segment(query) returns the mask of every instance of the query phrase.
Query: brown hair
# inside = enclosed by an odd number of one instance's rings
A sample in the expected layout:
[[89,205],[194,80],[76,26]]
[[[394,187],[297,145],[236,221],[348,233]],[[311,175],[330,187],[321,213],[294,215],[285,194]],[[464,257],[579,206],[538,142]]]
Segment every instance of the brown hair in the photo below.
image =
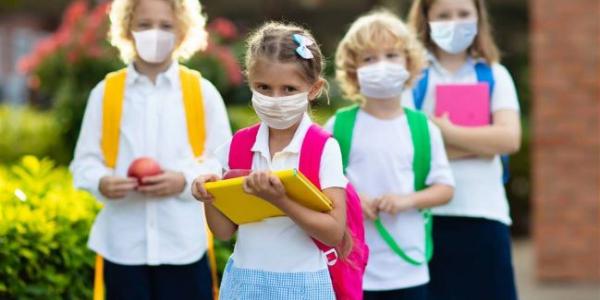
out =
[[346,98],[353,100],[362,101],[363,99],[359,92],[359,86],[357,76],[357,70],[359,63],[359,55],[365,51],[379,48],[383,45],[387,45],[395,47],[406,53],[407,63],[406,67],[410,75],[406,86],[411,86],[417,80],[426,64],[426,52],[412,31],[394,14],[386,10],[379,10],[358,18],[351,26],[339,45],[336,54],[336,78]]
[[[247,49],[245,61],[246,69],[246,73],[249,77],[255,65],[260,59],[266,59],[284,63],[292,62],[298,64],[301,68],[303,77],[312,84],[323,78],[322,74],[324,67],[324,61],[322,53],[312,34],[307,30],[296,25],[277,22],[268,22],[256,30],[247,40]],[[307,46],[315,58],[309,59],[304,59],[295,52],[299,45],[293,39],[293,34],[300,34],[314,41],[312,45]]]
[[[478,18],[478,33],[472,45],[468,50],[468,54],[475,58],[482,58],[489,64],[499,62],[500,58],[500,54],[492,35],[492,30],[490,20],[484,0],[473,0],[477,10]],[[430,9],[436,0],[415,0],[411,8],[409,16],[409,23],[416,33],[419,39],[430,52],[435,53],[436,47],[430,36],[430,30],[428,16]]]

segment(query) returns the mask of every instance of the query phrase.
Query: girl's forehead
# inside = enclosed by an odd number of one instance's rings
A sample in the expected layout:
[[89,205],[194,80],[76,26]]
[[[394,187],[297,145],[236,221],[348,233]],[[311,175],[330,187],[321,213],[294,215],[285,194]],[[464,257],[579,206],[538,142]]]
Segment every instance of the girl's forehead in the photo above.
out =
[[253,82],[258,82],[273,85],[295,85],[308,84],[308,82],[299,63],[291,62],[280,62],[262,58],[256,60],[249,71],[249,80]]
[[469,9],[476,8],[475,5],[475,0],[437,0],[432,3],[431,9],[435,9],[433,8],[442,9]]

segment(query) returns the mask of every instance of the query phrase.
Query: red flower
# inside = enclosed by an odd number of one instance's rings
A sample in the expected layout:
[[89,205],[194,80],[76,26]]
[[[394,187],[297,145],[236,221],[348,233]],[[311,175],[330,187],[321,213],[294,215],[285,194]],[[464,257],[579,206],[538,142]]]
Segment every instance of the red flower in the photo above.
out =
[[237,28],[235,24],[229,20],[221,17],[220,17],[213,20],[208,26],[208,30],[216,33],[221,37],[228,40],[232,40],[238,37],[238,32]]
[[80,42],[84,47],[93,44],[97,44],[99,38],[103,38],[106,34],[105,30],[101,30],[103,26],[108,19],[109,3],[104,3],[96,7],[88,18],[87,23],[84,29]]

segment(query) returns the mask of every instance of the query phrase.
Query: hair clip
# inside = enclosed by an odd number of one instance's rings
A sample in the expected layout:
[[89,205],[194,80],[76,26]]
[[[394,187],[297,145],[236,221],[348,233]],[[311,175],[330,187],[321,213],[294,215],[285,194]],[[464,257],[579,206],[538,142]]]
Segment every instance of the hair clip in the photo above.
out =
[[301,57],[305,59],[310,59],[314,58],[314,56],[310,49],[307,47],[314,44],[313,40],[303,35],[297,34],[293,34],[293,39],[299,46],[300,47],[296,48],[296,53]]

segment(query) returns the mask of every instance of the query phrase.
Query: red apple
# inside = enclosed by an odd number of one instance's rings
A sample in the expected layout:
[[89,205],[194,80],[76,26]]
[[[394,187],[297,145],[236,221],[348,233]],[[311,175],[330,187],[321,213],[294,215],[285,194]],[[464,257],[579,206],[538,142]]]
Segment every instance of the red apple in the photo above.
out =
[[223,176],[223,180],[240,177],[248,176],[252,171],[253,170],[245,169],[234,169],[227,171]]
[[155,176],[163,173],[163,171],[158,163],[154,159],[147,157],[142,157],[133,161],[130,166],[128,170],[128,177],[136,178],[141,185],[143,177]]

